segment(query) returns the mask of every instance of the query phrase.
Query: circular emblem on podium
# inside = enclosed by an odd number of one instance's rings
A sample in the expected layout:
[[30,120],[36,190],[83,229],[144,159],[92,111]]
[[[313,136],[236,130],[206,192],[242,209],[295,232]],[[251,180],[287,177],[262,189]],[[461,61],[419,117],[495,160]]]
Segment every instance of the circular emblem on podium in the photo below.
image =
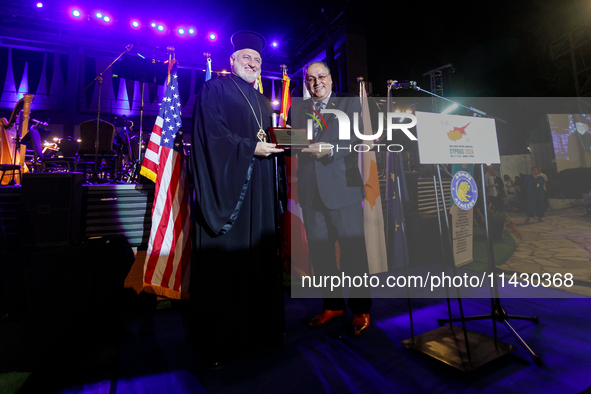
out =
[[476,184],[470,173],[463,171],[459,171],[452,177],[451,188],[451,195],[454,202],[460,209],[465,210],[472,209],[476,203],[478,196],[478,192]]

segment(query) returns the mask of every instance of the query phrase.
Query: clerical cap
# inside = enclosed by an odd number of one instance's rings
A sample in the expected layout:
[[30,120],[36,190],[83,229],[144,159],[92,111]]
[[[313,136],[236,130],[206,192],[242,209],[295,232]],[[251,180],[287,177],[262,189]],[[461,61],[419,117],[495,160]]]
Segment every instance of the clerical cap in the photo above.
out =
[[582,123],[587,124],[589,123],[587,119],[587,118],[582,115],[576,114],[575,113],[572,117],[574,123]]
[[234,48],[234,52],[244,49],[251,49],[256,51],[262,56],[262,52],[266,45],[266,41],[264,37],[260,34],[252,31],[242,30],[244,31],[239,31],[233,34],[231,38],[231,42]]

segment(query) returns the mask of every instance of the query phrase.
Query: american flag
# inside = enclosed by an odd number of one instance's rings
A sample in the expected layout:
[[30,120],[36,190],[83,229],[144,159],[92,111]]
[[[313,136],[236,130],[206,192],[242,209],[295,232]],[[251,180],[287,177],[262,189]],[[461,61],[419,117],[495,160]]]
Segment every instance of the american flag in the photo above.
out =
[[186,167],[183,148],[180,93],[177,82],[177,69],[174,59],[169,66],[166,88],[159,114],[150,137],[140,173],[155,182],[155,195],[152,211],[152,223],[144,269],[144,290],[174,299],[187,298],[190,278],[191,220],[189,201],[189,192]]

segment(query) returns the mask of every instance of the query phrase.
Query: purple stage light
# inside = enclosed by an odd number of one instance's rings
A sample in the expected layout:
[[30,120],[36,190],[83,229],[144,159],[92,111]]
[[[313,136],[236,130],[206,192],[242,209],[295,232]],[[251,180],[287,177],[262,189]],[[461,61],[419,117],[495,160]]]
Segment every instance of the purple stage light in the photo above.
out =
[[158,25],[157,28],[158,31],[163,32],[164,30],[164,26],[162,25]]
[[273,42],[272,45],[273,47],[277,47],[278,46],[277,42]]
[[101,19],[103,18],[103,14],[99,12],[98,12],[94,15],[98,18]]
[[156,26],[157,26],[155,22],[152,22],[151,25],[151,27],[156,28]]
[[184,35],[185,34],[185,30],[183,28],[179,28],[178,31],[178,32],[180,35]]
[[110,17],[105,15],[103,18],[103,21],[106,22],[110,22]]
[[72,15],[77,18],[81,16],[81,14],[79,10],[76,9],[72,11]]
[[35,5],[39,8],[42,8],[43,6],[44,5],[40,2],[39,2]]
[[133,27],[136,28],[140,26],[138,25],[140,25],[138,21],[133,21],[132,24]]
[[216,34],[212,33],[210,34],[209,35],[209,39],[213,41],[214,39],[215,41],[217,37]]
[[196,31],[192,28],[191,27],[188,31],[189,34],[194,34],[195,32]]

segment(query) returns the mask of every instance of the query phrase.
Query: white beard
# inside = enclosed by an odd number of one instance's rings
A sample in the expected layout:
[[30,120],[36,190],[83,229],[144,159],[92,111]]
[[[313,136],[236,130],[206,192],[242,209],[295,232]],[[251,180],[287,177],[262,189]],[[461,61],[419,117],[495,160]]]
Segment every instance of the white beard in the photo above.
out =
[[257,80],[260,75],[261,71],[260,68],[254,75],[250,74],[247,74],[245,69],[243,68],[245,67],[237,67],[232,71],[242,79],[249,83],[253,83],[256,79]]

